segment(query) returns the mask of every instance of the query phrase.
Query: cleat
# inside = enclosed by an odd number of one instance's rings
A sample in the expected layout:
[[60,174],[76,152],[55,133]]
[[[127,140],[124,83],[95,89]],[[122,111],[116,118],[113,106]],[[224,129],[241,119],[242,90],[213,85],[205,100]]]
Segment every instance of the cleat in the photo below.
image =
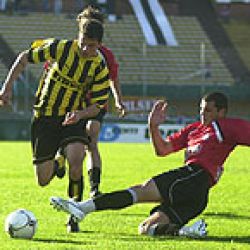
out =
[[54,168],[55,174],[58,178],[62,179],[65,175],[66,171],[65,162],[65,156],[59,153],[57,153],[57,154],[54,161]]
[[82,220],[85,216],[85,215],[78,207],[78,203],[72,200],[65,200],[59,197],[51,197],[50,199],[50,203],[53,207],[54,208],[60,211],[63,211],[71,215],[75,221],[76,222],[78,222]]
[[91,190],[90,194],[90,198],[95,198],[101,195],[102,194],[98,189],[95,189]]
[[80,232],[80,230],[79,225],[77,221],[75,221],[75,218],[71,215],[69,218],[68,222],[67,223],[67,232],[70,233],[75,233]]
[[186,226],[182,227],[179,231],[179,235],[182,236],[184,236],[192,238],[203,238],[207,236],[207,225],[204,220],[200,219],[192,225],[190,226]]

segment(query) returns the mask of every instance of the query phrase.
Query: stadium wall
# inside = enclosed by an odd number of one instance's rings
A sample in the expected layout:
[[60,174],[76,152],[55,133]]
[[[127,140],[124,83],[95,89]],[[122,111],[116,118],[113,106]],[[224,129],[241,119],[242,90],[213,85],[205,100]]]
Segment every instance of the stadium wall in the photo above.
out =
[[[122,86],[122,91],[124,96],[136,96],[142,97],[146,95],[148,97],[154,97],[165,98],[169,103],[169,111],[168,115],[175,116],[191,117],[197,120],[198,116],[198,107],[200,98],[204,93],[214,91],[221,91],[229,97],[229,115],[235,117],[240,117],[250,119],[250,112],[249,114],[250,106],[250,88],[246,86],[240,86],[240,85],[231,87],[217,86],[206,86],[202,85],[198,86],[172,86],[151,84],[143,87],[142,85],[130,85]],[[100,137],[101,141],[129,141],[133,134],[139,138],[135,139],[139,142],[143,142],[148,140],[146,134],[146,120],[143,122],[130,122],[128,127],[128,123],[117,126],[121,121],[119,119],[119,122],[109,123],[103,127]],[[0,120],[0,140],[30,140],[30,115],[25,115],[20,113],[8,115],[2,113]],[[173,123],[171,128],[165,129],[163,134],[167,133],[166,131],[172,131],[177,127]],[[131,126],[133,127],[130,129],[125,129]]]
[[169,104],[174,108],[170,109],[171,115],[181,115],[194,117],[197,113],[198,109],[198,103],[200,98],[207,92],[220,91],[224,93],[228,96],[230,102],[229,115],[250,119],[250,112],[249,114],[250,106],[250,88],[246,85],[236,85],[228,87],[227,86],[211,85],[205,85],[201,83],[200,85],[190,86],[176,85],[172,86],[168,85],[159,85],[155,84],[144,86],[139,85],[127,86],[122,86],[123,95],[128,96],[150,96],[154,97],[158,96],[162,96],[171,103]]

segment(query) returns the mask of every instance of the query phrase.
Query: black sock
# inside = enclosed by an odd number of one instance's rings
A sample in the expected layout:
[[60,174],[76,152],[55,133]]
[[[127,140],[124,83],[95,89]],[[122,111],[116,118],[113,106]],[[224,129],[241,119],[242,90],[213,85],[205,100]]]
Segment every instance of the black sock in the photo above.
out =
[[90,184],[90,190],[92,191],[96,189],[98,189],[100,182],[101,173],[101,169],[97,167],[93,167],[95,168],[90,169],[88,172]]
[[176,224],[166,224],[158,223],[154,225],[154,231],[153,229],[152,235],[171,235],[173,236],[178,235],[178,232],[180,228],[180,226]]
[[62,169],[61,168],[65,167],[65,162],[66,158],[65,160],[64,148],[62,147],[60,147],[57,151],[56,156],[55,154],[54,169],[54,176],[57,173],[58,169]]
[[83,176],[81,176],[80,180],[76,181],[74,181],[70,179],[69,178],[68,194],[69,197],[75,199],[76,201],[80,201],[82,200],[83,192]]
[[121,209],[129,206],[133,204],[133,197],[131,193],[127,190],[122,190],[124,191],[118,191],[101,195],[98,197],[94,198],[94,202],[96,207],[96,210],[117,209]]

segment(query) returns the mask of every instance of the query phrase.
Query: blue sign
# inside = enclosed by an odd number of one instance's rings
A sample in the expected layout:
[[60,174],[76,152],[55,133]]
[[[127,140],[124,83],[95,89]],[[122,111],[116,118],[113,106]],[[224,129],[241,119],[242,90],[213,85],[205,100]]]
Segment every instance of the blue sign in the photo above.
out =
[[115,124],[106,124],[102,126],[101,131],[99,136],[99,140],[105,142],[111,142],[117,140],[121,133],[121,131],[120,127]]

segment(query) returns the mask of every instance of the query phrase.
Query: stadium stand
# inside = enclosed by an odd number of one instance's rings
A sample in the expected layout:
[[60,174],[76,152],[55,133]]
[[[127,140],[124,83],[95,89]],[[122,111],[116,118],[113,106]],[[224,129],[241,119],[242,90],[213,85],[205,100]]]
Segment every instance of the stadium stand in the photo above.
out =
[[[212,84],[230,85],[233,83],[233,79],[208,38],[202,29],[197,19],[193,17],[187,17],[171,16],[169,19],[174,28],[175,34],[180,43],[180,47],[171,47],[159,45],[157,46],[145,46],[144,39],[138,23],[136,19],[133,15],[127,15],[115,23],[107,24],[106,31],[107,35],[105,41],[115,52],[119,60],[121,67],[120,73],[121,82],[127,84],[140,84],[144,83],[149,84],[182,84],[186,85],[201,84]],[[200,47],[203,42],[205,45],[206,60],[212,63],[211,68],[213,76],[208,79],[202,78],[201,59],[200,61],[201,51]]]
[[249,21],[244,19],[234,19],[232,18],[229,23],[223,23],[223,26],[230,38],[233,42],[242,59],[250,71],[250,57],[249,42],[250,38]]
[[0,82],[5,78],[8,71],[6,67],[3,63],[1,59],[0,66],[0,80],[1,78]]
[[[135,15],[123,15],[123,18],[113,22],[107,22],[104,43],[108,45],[115,53],[120,64],[120,79],[123,84],[185,84],[183,85],[205,84],[231,85],[233,80],[229,72],[221,60],[196,18],[192,17],[188,17],[170,16],[169,19],[173,27],[180,46],[176,47],[170,47],[161,45],[157,46],[147,46]],[[76,25],[74,19],[67,18],[65,15],[57,16],[47,13],[31,13],[24,16],[17,15],[11,16],[0,15],[0,27],[2,36],[16,54],[20,51],[28,47],[31,41],[38,38],[54,37],[61,38],[75,38],[76,30]],[[205,44],[206,61],[211,62],[211,77],[207,78],[203,77],[200,58],[201,54],[201,43]],[[33,65],[29,68],[33,76],[39,76],[41,71],[41,66]],[[2,80],[6,70],[0,75],[0,80]]]
[[[214,1],[206,0],[202,1],[198,0],[180,0],[179,3],[180,15],[189,16],[195,16],[199,21],[203,29],[206,33],[215,48],[221,59],[231,73],[236,82],[247,83],[242,80],[243,76],[249,75],[249,71],[236,49],[234,44],[221,24],[221,21],[226,22],[230,20],[229,16],[225,17],[225,13],[221,19],[221,14],[215,8],[220,7],[212,2]],[[233,3],[232,6],[239,5],[234,3]],[[245,9],[248,6],[244,6]]]
[[[32,41],[36,39],[43,38],[53,37],[60,38],[75,38],[76,30],[76,26],[72,19],[68,19],[62,16],[59,17],[52,14],[30,13],[29,15],[23,16],[19,15],[11,16],[0,15],[0,27],[2,36],[9,45],[16,55],[21,51],[28,48]],[[41,72],[41,65],[33,65],[29,67],[32,75],[38,77]],[[14,58],[11,59],[14,60]]]

